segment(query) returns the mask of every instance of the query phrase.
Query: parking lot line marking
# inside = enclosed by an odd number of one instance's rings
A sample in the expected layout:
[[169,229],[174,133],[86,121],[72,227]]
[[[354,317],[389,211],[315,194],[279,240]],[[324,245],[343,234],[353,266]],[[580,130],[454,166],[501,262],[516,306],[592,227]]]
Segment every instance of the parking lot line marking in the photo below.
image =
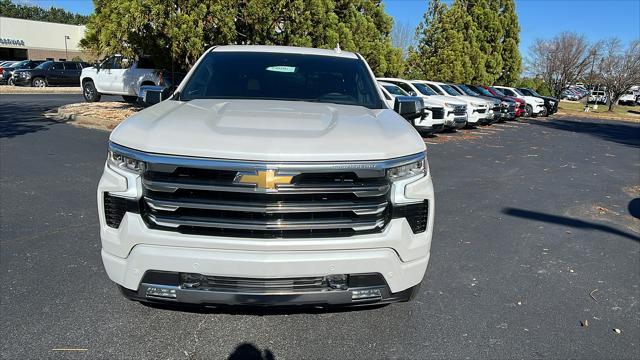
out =
[[84,348],[55,348],[51,350],[54,351],[88,351],[88,349]]

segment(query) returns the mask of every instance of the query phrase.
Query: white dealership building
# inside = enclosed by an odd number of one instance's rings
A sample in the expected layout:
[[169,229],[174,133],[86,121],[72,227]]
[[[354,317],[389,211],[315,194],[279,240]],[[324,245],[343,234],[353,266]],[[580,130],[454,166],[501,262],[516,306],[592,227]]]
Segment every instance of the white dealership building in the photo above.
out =
[[85,26],[72,25],[28,20],[4,17],[0,17],[0,60],[21,60],[25,59],[40,60],[57,60],[70,59],[83,55],[78,43],[84,36],[86,30]]

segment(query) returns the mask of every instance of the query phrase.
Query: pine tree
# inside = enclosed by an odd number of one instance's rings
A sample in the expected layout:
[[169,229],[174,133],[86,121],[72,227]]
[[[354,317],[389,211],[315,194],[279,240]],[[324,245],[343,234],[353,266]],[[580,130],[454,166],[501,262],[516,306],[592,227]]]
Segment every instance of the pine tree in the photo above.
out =
[[380,0],[176,0],[169,2],[165,0],[122,0],[116,1],[96,0],[94,13],[87,24],[87,32],[81,44],[99,55],[119,53],[132,58],[144,54],[151,55],[160,66],[167,67],[174,61],[178,68],[187,69],[192,66],[205,49],[213,45],[234,44],[254,44],[307,46],[333,49],[339,44],[344,49],[361,53],[377,75],[399,75],[403,70],[402,52],[391,45],[392,18],[386,14]]
[[500,0],[501,6],[500,18],[504,32],[501,45],[502,71],[496,82],[505,85],[513,85],[520,77],[522,66],[522,61],[519,49],[519,37],[520,29],[518,21],[518,17],[515,10],[515,4],[513,0]]
[[439,0],[430,0],[428,8],[423,16],[423,20],[418,26],[416,30],[417,45],[409,50],[406,73],[408,78],[422,79],[427,78],[432,72],[430,65],[434,58],[439,55],[440,40],[442,29],[442,20],[447,10],[447,6]]
[[477,79],[478,82],[489,83],[495,82],[500,76],[503,70],[502,47],[502,42],[504,35],[503,23],[500,18],[501,0],[473,0],[468,2],[467,8],[470,15],[478,30],[476,38],[481,52],[485,58],[486,77],[483,79]]

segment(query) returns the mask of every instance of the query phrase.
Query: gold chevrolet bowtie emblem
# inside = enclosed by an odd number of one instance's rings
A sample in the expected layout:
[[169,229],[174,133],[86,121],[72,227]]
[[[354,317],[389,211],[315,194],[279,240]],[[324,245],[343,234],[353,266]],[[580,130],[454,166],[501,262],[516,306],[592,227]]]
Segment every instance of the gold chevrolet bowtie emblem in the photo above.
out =
[[290,184],[293,178],[293,175],[276,175],[276,170],[260,170],[255,173],[246,173],[240,172],[236,175],[235,182],[245,184],[254,184],[259,189],[267,189],[271,190],[277,188],[277,185],[284,184]]

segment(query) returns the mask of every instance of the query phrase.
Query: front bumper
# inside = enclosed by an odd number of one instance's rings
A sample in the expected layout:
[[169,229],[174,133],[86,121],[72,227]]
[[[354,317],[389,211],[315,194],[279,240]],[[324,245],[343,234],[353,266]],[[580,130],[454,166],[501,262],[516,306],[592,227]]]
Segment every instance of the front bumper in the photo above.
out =
[[447,116],[447,117],[444,124],[445,128],[454,129],[459,129],[464,128],[467,124],[468,118],[465,114],[465,116],[459,116],[452,114],[451,114]]
[[22,86],[30,85],[31,81],[31,77],[27,78],[22,77],[18,76],[12,76],[13,85]]
[[[256,253],[252,252],[178,248],[169,248],[147,245],[138,245],[126,259],[120,259],[102,251],[102,258],[110,278],[123,287],[129,296],[144,301],[163,301],[204,305],[209,304],[242,305],[297,305],[312,304],[345,305],[399,301],[404,299],[402,293],[420,284],[428,264],[429,256],[412,261],[403,263],[391,249],[371,249],[367,250],[318,252],[306,251]],[[188,288],[180,284],[154,280],[144,274],[159,269],[168,270],[173,273],[214,274],[234,279],[245,279],[247,274],[258,275],[263,279],[285,279],[293,277],[300,278],[326,275],[319,273],[324,270],[325,274],[357,274],[370,273],[375,268],[384,280],[365,286],[352,286],[342,289],[324,289],[308,291],[240,291]],[[379,296],[362,299],[354,298],[354,291],[377,290]],[[403,279],[399,283],[389,279]]]
[[[149,228],[140,215],[134,212],[126,212],[117,229],[106,225],[103,193],[132,198],[140,198],[140,179],[131,175],[127,177],[106,165],[98,187],[98,201],[103,262],[109,278],[122,287],[133,297],[139,296],[150,301],[159,300],[146,297],[147,288],[160,284],[144,282],[145,274],[156,271],[180,273],[195,273],[210,276],[271,279],[370,273],[380,274],[384,280],[378,302],[400,301],[402,293],[420,284],[428,265],[434,218],[434,205],[433,184],[430,176],[408,181],[400,187],[392,187],[391,198],[398,198],[397,192],[402,192],[404,198],[414,201],[428,200],[427,231],[414,234],[406,218],[392,218],[381,232],[345,237],[268,239],[197,235]],[[274,294],[252,293],[239,296],[214,292],[192,293],[196,290],[176,289],[171,289],[182,294],[174,302],[242,304],[275,303],[282,305],[315,302],[326,304],[353,304],[350,293],[286,294],[272,298]]]

